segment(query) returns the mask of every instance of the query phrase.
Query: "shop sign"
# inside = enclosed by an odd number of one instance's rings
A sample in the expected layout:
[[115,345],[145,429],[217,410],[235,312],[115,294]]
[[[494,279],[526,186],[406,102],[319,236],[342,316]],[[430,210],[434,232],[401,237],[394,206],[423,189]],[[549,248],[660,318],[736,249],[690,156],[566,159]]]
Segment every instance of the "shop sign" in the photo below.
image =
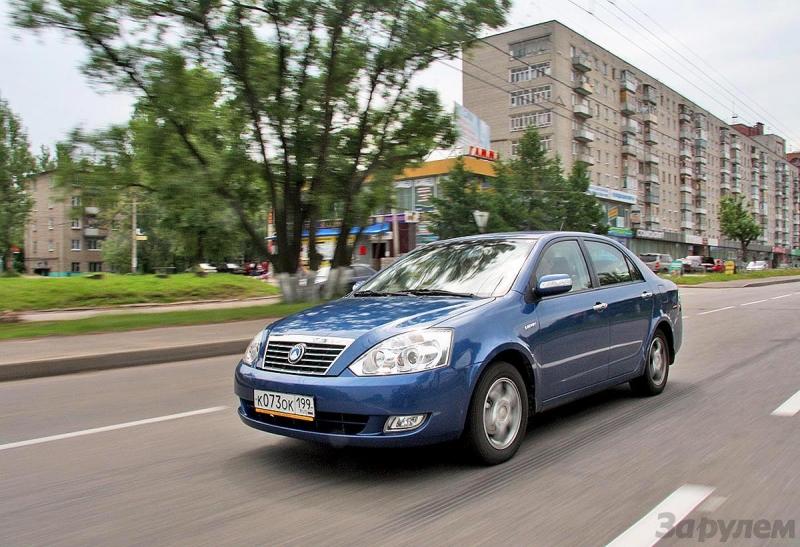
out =
[[588,189],[589,193],[601,199],[620,202],[635,205],[637,201],[636,195],[595,185],[590,185]]
[[636,230],[636,237],[644,239],[664,239],[664,232],[640,229]]
[[783,247],[779,246],[775,246],[772,248],[772,252],[778,254],[784,254],[786,253],[786,249]]
[[685,233],[684,238],[685,243],[692,244],[696,244],[698,245],[703,244],[703,239],[702,237],[690,234],[686,234]]
[[608,231],[608,235],[612,236],[628,238],[633,238],[633,230],[628,228],[609,227]]

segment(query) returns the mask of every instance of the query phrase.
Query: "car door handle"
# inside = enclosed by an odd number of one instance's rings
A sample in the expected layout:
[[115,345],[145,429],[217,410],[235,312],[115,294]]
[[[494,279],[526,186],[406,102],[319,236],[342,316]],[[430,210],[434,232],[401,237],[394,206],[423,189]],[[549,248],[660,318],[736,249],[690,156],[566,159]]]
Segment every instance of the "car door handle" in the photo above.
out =
[[608,306],[608,304],[606,303],[596,303],[593,307],[594,311],[600,312],[604,311]]
[[641,298],[646,299],[648,299],[652,297],[653,295],[653,293],[651,292],[645,291],[641,294]]

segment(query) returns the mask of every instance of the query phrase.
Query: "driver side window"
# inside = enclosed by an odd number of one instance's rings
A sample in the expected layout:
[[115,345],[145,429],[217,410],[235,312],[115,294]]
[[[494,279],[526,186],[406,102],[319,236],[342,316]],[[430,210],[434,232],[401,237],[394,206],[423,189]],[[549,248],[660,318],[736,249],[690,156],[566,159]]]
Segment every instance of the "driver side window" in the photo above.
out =
[[568,274],[572,280],[572,288],[570,292],[575,292],[591,288],[591,280],[585,260],[577,241],[571,240],[558,242],[549,246],[544,252],[537,267],[535,277],[537,283],[542,276],[554,274]]

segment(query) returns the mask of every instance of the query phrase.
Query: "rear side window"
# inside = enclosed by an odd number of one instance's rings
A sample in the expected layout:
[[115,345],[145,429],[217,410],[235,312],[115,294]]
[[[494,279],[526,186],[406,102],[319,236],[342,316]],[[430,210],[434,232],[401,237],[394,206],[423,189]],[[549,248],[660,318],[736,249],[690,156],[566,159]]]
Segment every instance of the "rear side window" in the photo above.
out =
[[632,276],[627,262],[622,252],[611,245],[595,241],[587,240],[585,244],[591,260],[598,277],[601,286],[604,286],[632,281]]
[[631,275],[632,281],[642,281],[644,280],[643,276],[638,268],[634,263],[634,262],[627,257],[625,257]]
[[570,292],[574,292],[591,288],[591,280],[585,260],[577,241],[571,240],[557,242],[549,246],[543,253],[536,271],[536,278],[537,282],[542,276],[556,274],[567,274],[571,276],[573,286]]

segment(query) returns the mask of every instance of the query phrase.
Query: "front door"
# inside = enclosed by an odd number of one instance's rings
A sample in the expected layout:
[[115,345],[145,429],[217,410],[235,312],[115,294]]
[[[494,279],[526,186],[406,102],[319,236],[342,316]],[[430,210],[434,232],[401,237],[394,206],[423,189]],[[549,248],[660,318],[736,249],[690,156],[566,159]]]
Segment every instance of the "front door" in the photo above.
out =
[[544,402],[601,382],[607,378],[607,347],[609,343],[609,323],[604,310],[597,306],[596,298],[586,261],[576,239],[557,240],[548,246],[543,252],[534,274],[535,281],[545,274],[569,274],[574,285],[569,293],[539,299],[534,303],[538,326],[528,340],[532,352],[541,369],[541,397]]

